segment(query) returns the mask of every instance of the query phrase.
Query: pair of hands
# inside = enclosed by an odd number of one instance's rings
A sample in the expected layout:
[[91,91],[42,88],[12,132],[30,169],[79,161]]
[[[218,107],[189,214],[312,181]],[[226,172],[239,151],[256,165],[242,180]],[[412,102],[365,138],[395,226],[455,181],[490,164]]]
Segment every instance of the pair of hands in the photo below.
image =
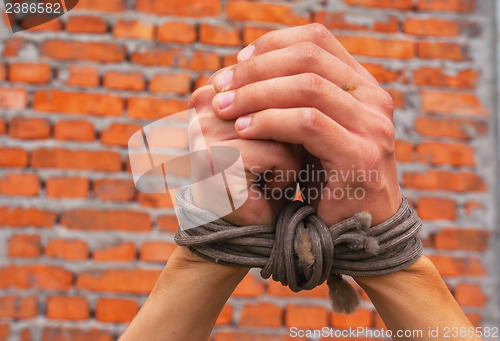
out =
[[[394,150],[393,104],[391,96],[379,86],[375,78],[352,57],[324,26],[317,23],[270,32],[261,37],[238,53],[238,64],[218,71],[210,79],[207,85],[194,92],[188,105],[196,110],[207,146],[232,146],[240,150],[247,175],[248,186],[256,186],[257,174],[272,171],[266,177],[270,181],[265,185],[272,190],[294,186],[299,169],[323,169],[327,181],[323,184],[313,181],[300,184],[310,193],[323,192],[320,198],[309,203],[317,207],[319,217],[329,226],[362,210],[371,212],[374,224],[381,222],[394,214],[400,206],[401,194],[397,178]],[[285,200],[269,200],[253,188],[245,204],[225,219],[237,225],[252,224],[272,224]],[[279,181],[273,181],[272,174],[280,174]]]

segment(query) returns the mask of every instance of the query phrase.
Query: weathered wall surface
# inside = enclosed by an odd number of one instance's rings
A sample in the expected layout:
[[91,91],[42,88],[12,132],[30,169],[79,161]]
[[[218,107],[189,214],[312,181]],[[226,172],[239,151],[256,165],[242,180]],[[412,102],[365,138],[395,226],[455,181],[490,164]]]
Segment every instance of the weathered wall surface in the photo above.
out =
[[[127,158],[127,142],[130,135],[145,124],[169,114],[184,110],[190,93],[220,67],[235,63],[235,55],[241,48],[269,30],[315,22],[324,23],[393,96],[396,108],[397,154],[401,184],[425,223],[422,234],[426,254],[434,261],[461,306],[476,325],[491,326],[500,325],[498,267],[498,152],[494,8],[492,0],[334,0],[326,1],[147,0],[82,0],[75,10],[43,26],[13,35],[4,24],[0,33],[0,340],[114,340],[138,311],[174,246],[176,223],[168,196],[142,194],[134,189]],[[222,313],[213,337],[215,341],[244,340],[284,340],[291,326],[310,329],[359,327],[382,328],[382,322],[365,296],[362,309],[350,317],[330,313],[325,287],[294,295],[277,283],[260,279],[254,271],[239,286]]]

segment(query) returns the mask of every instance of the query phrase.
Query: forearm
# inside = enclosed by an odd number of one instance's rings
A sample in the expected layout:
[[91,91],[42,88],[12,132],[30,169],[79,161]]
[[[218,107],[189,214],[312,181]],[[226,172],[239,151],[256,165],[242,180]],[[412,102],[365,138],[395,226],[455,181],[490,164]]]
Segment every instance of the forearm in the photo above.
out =
[[201,260],[193,262],[188,253],[187,248],[179,247],[170,258],[146,302],[120,339],[120,341],[136,340],[146,340],[150,341],[161,340],[177,341],[184,340],[203,341],[207,340],[219,314],[230,295],[245,275],[249,269],[227,267]]
[[[444,328],[463,327],[468,328],[473,327],[451,294],[433,264],[425,257],[421,257],[417,262],[408,268],[393,274],[370,278],[355,278],[358,284],[365,290],[387,327],[395,334],[397,330],[422,330],[423,337],[418,340],[444,340]],[[439,337],[429,337],[429,328],[433,330],[439,327]],[[458,337],[453,340],[482,340],[477,337]],[[394,340],[411,340],[416,339],[411,337],[393,337]]]

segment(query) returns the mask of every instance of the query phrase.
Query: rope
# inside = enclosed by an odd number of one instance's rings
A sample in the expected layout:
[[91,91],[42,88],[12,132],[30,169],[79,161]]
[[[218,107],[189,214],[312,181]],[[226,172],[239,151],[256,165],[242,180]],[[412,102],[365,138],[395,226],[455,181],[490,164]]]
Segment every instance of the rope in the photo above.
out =
[[[355,290],[341,275],[368,277],[378,276],[396,272],[413,264],[422,255],[422,244],[417,234],[422,224],[414,209],[410,207],[408,200],[403,196],[402,204],[394,216],[371,228],[371,214],[365,210],[329,227],[319,219],[314,208],[299,201],[290,202],[280,213],[276,226],[257,225],[235,226],[209,212],[194,205],[190,187],[182,187],[177,194],[177,213],[181,215],[179,221],[188,221],[197,227],[185,230],[180,226],[174,241],[181,246],[187,246],[197,255],[213,262],[233,266],[256,267],[261,268],[261,276],[266,279],[270,277],[288,287],[293,291],[310,290],[327,281],[333,310],[340,313],[352,313],[360,302]],[[201,217],[214,219],[211,223],[197,224]]]

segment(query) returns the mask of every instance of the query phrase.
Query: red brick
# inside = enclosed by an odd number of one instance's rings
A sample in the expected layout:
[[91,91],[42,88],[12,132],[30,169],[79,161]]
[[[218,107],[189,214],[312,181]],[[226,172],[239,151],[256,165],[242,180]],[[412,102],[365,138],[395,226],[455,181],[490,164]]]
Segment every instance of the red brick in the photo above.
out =
[[311,290],[305,290],[298,292],[292,292],[287,286],[283,286],[280,282],[277,282],[273,280],[268,280],[268,294],[272,296],[280,297],[299,298],[317,298],[328,299],[329,295],[329,290],[326,283],[318,286]]
[[476,327],[480,327],[481,326],[482,316],[481,314],[469,313],[465,313],[466,316],[472,324],[472,325]]
[[485,192],[487,189],[486,185],[482,179],[476,174],[472,172],[452,172],[441,170],[428,170],[427,172],[421,173],[407,172],[403,174],[403,186],[406,188],[411,188],[421,190],[441,190],[459,192]]
[[38,313],[37,300],[38,300],[36,296],[23,297],[10,295],[4,297],[0,297],[0,318],[25,319],[35,318]]
[[139,269],[135,270],[115,270],[84,272],[79,274],[76,285],[77,290],[87,290],[101,292],[111,292],[137,294],[149,294],[160,274],[161,270],[152,270]]
[[74,41],[70,42],[61,40],[48,40],[41,44],[41,53],[44,57],[48,57],[57,60],[63,60],[67,61],[76,60],[83,60],[102,63],[118,63],[124,61],[126,56],[126,51],[124,46],[120,46],[113,43],[99,42],[82,42]]
[[211,78],[208,76],[206,76],[202,75],[197,78],[194,85],[194,89],[192,90],[195,90],[199,88],[208,84],[208,80]]
[[98,249],[93,251],[93,261],[110,262],[133,262],[136,258],[136,248],[133,242],[125,242],[120,244],[114,245],[109,245],[103,248]]
[[111,89],[117,90],[130,91],[141,91],[145,89],[145,83],[144,76],[140,73],[125,73],[110,71],[105,74],[103,78],[103,83],[104,87]]
[[0,64],[0,81],[4,81],[6,78],[6,70],[7,68],[5,64],[1,63]]
[[31,341],[33,340],[30,328],[29,327],[20,331],[19,336],[20,341]]
[[363,63],[362,66],[375,77],[378,82],[383,83],[390,83],[396,81],[402,77],[402,70],[394,70],[388,69],[381,65],[370,63]]
[[[43,341],[90,341],[88,340],[97,341],[114,341],[113,336],[111,332],[107,331],[103,331],[95,329],[87,330],[81,330],[73,328],[65,327],[49,327],[44,329],[43,334]],[[79,0],[84,1],[86,0]]]
[[246,303],[243,307],[238,324],[239,327],[272,328],[280,328],[282,324],[283,314],[282,308],[271,303],[267,303]]
[[113,31],[113,35],[118,38],[132,39],[136,39],[151,40],[154,38],[154,25],[148,23],[135,20],[128,21],[124,20],[118,20],[114,27]]
[[294,25],[292,26],[308,24],[310,20],[307,15],[298,15],[295,11],[293,7],[281,4],[269,4],[245,1],[235,1],[231,0],[226,5],[226,15],[229,20],[240,21],[253,21],[275,23],[279,23],[287,25]]
[[436,267],[442,276],[447,277],[465,277],[469,276],[474,277],[481,277],[486,276],[487,272],[478,258],[472,257],[467,258],[463,257],[459,258],[459,257],[442,256],[434,255],[428,255],[428,257],[433,263]]
[[466,69],[457,73],[454,75],[447,74],[440,68],[435,68],[425,67],[413,71],[413,77],[415,85],[424,86],[447,87],[464,89],[471,88],[475,88],[479,77],[479,71],[471,69]]
[[35,174],[8,174],[0,179],[0,192],[2,195],[13,196],[37,196],[40,190],[41,185],[37,175]]
[[18,82],[36,84],[46,84],[50,82],[52,77],[52,71],[50,65],[41,63],[11,63],[9,69],[9,82]]
[[488,298],[483,292],[479,284],[467,283],[460,283],[456,286],[455,293],[455,297],[458,303],[463,307],[479,307],[477,308],[483,307],[488,302]]
[[226,326],[231,324],[233,319],[233,306],[229,305],[230,304],[225,304],[223,308],[216,321],[215,326]]
[[434,243],[435,248],[442,250],[455,250],[478,251],[486,251],[488,248],[488,243],[490,232],[486,230],[446,228],[433,235]]
[[128,146],[128,141],[132,135],[136,132],[141,129],[140,125],[132,123],[113,123],[106,129],[101,132],[101,143],[105,145],[110,145],[126,147]]
[[385,91],[390,94],[393,100],[393,104],[394,108],[399,109],[404,108],[405,106],[405,92],[394,89],[384,87]]
[[47,310],[46,315],[48,319],[55,320],[87,320],[90,316],[88,303],[86,297],[66,296],[51,296],[47,298]]
[[0,226],[13,227],[39,227],[48,228],[53,227],[56,219],[56,214],[46,211],[35,208],[14,208],[0,207]]
[[420,36],[439,36],[454,37],[460,35],[460,27],[462,23],[456,21],[431,18],[431,19],[409,18],[404,21],[403,26],[403,31],[407,34],[415,35]]
[[50,178],[46,180],[46,196],[54,198],[84,198],[88,197],[89,191],[89,181],[87,178],[79,177],[59,177],[57,178]]
[[157,218],[157,225],[159,230],[162,231],[174,233],[177,232],[179,223],[176,217],[177,216],[168,215],[164,215],[166,216],[161,216]]
[[0,341],[7,341],[8,338],[10,334],[10,328],[9,324],[5,323],[0,323]]
[[148,193],[138,192],[137,200],[141,206],[149,207],[162,208],[173,208],[173,205],[171,197],[169,193]]
[[456,220],[456,203],[454,200],[442,198],[434,198],[422,197],[418,199],[417,210],[419,217],[424,220]]
[[13,117],[9,125],[9,134],[12,138],[21,139],[45,139],[50,137],[51,130],[48,121],[42,118],[31,118],[19,116],[17,117]]
[[1,118],[0,119],[0,135],[1,135],[5,134],[7,129],[5,119]]
[[475,11],[476,1],[474,0],[419,0],[418,5],[418,10],[423,11],[445,11],[466,13],[470,13]]
[[51,31],[55,32],[63,30],[62,29],[62,23],[60,19],[55,19],[37,26],[33,26],[33,18],[27,17],[21,22],[21,26],[24,27],[29,28],[25,31],[30,32],[38,32]]
[[285,321],[285,325],[290,328],[295,327],[299,329],[320,329],[328,325],[328,311],[326,308],[319,306],[311,306],[290,304],[286,306]]
[[155,93],[171,93],[185,95],[190,93],[191,89],[191,76],[188,74],[156,74],[152,79],[149,84],[149,91]]
[[243,41],[245,45],[248,45],[256,40],[260,37],[269,32],[273,30],[271,29],[270,29],[259,27],[245,26],[243,30]]
[[215,71],[221,68],[221,61],[219,55],[216,53],[200,51],[194,51],[194,53],[188,56],[184,55],[180,57],[179,62],[179,67],[187,69],[197,71]]
[[112,172],[120,171],[122,168],[121,158],[118,153],[109,151],[85,151],[81,150],[77,151],[68,150],[60,148],[50,149],[42,149],[35,149],[32,154],[31,163],[31,168],[50,168],[69,169],[90,170]]
[[264,292],[264,285],[262,280],[256,278],[253,274],[249,273],[244,278],[239,284],[233,293],[233,297],[261,297]]
[[212,341],[286,341],[301,340],[306,341],[306,337],[295,337],[293,338],[286,333],[278,335],[274,332],[266,333],[260,333],[241,331],[236,330],[232,329],[226,330],[219,330],[215,333],[215,337]]
[[413,0],[344,0],[345,3],[352,6],[359,6],[375,8],[392,9],[405,10],[409,10],[413,9]]
[[195,42],[197,37],[197,32],[195,26],[191,24],[182,22],[168,22],[158,26],[156,39],[160,42],[167,43],[183,43],[190,44]]
[[123,323],[130,322],[135,316],[139,310],[139,305],[136,301],[127,299],[111,298],[99,298],[96,304],[95,316],[97,320],[102,322]]
[[165,263],[176,248],[176,244],[170,242],[154,241],[145,242],[141,245],[140,254],[140,260],[147,262],[154,262]]
[[101,17],[93,16],[73,16],[69,17],[66,23],[66,30],[71,33],[81,33],[100,34],[108,32],[108,25]]
[[178,49],[150,48],[152,49],[142,49],[138,51],[134,51],[131,55],[130,59],[132,63],[140,64],[140,65],[157,67],[162,66],[170,67],[180,58],[182,54],[182,50]]
[[398,59],[411,59],[415,57],[416,53],[416,46],[415,42],[409,40],[391,39],[382,39],[370,37],[354,36],[337,36],[337,38],[342,45],[352,54],[372,57]]
[[73,277],[72,273],[60,267],[45,265],[27,265],[23,266],[17,266],[14,275],[14,282],[16,287],[20,289],[32,289],[55,290],[69,290],[73,282]]
[[33,109],[37,111],[61,113],[86,114],[100,116],[122,116],[124,109],[124,99],[118,96],[110,94],[85,93],[54,90],[41,90],[34,93]]
[[200,24],[200,41],[205,44],[213,45],[230,46],[240,46],[240,34],[238,28],[231,28],[226,26],[220,25],[215,26],[207,24]]
[[69,74],[67,80],[65,81],[67,85],[79,87],[98,87],[100,81],[99,70],[94,67],[74,65],[70,65],[68,69]]
[[202,1],[194,0],[138,0],[136,3],[136,10],[142,12],[158,15],[180,16],[195,17],[212,17],[219,16],[221,9],[221,0],[206,0]]
[[9,265],[2,268],[0,268],[0,289],[7,289],[13,286],[15,268],[11,265]]
[[439,42],[419,41],[418,44],[418,57],[425,59],[447,59],[455,61],[464,61],[469,59],[468,54],[464,47],[459,44],[455,43],[447,42]]
[[54,138],[58,140],[69,141],[89,142],[95,140],[95,135],[94,126],[91,122],[83,120],[59,120],[54,126]]
[[105,12],[109,12],[113,13],[122,12],[128,9],[128,2],[121,0],[109,0],[105,1],[97,0],[79,0],[78,9],[84,9]]
[[333,328],[340,329],[348,329],[350,328],[355,329],[359,327],[368,328],[373,327],[374,317],[374,312],[367,309],[357,309],[354,313],[350,314],[342,314],[332,313],[331,318],[331,324]]
[[131,201],[135,198],[136,192],[135,187],[133,181],[127,180],[109,179],[95,180],[93,184],[94,195],[101,200],[108,201]]
[[414,149],[413,145],[409,142],[400,140],[396,140],[395,143],[395,156],[397,161],[402,162],[412,162],[413,160]]
[[415,122],[415,129],[420,135],[434,137],[452,138],[464,140],[468,140],[488,133],[488,126],[487,122],[477,121],[473,120],[437,117],[419,117]]
[[482,106],[482,104],[474,93],[461,93],[438,91],[421,91],[422,105],[422,111],[428,113],[458,114],[465,115],[485,115],[489,114],[489,110]]
[[40,256],[41,248],[41,243],[40,236],[36,235],[15,235],[10,238],[8,245],[8,258],[35,258]]
[[10,88],[0,87],[0,108],[18,110],[26,108],[28,103],[28,97],[26,89],[16,88]]
[[27,166],[28,162],[28,152],[20,148],[14,147],[0,147],[0,167],[19,167],[23,168]]
[[230,66],[235,65],[238,63],[237,56],[237,54],[230,54],[228,55],[224,55],[223,58],[223,66],[226,67]]
[[314,22],[321,23],[331,30],[340,30],[363,31],[370,31],[390,33],[396,33],[399,28],[399,23],[398,19],[392,16],[388,17],[385,21],[375,21],[369,24],[358,24],[358,23],[349,21],[346,17],[346,13],[342,12],[333,12],[321,11],[314,14]]
[[87,260],[89,253],[89,248],[86,242],[81,240],[51,239],[47,244],[45,248],[45,253],[46,257],[62,259],[70,261],[78,261]]
[[469,216],[473,215],[474,213],[482,210],[483,212],[484,210],[484,206],[482,203],[473,201],[467,201],[464,206],[466,215]]
[[474,149],[470,146],[466,144],[456,143],[428,142],[422,142],[417,147],[417,159],[419,162],[428,163],[435,165],[469,166],[475,166],[474,155]]
[[111,230],[145,232],[151,230],[151,221],[150,217],[147,213],[131,211],[113,210],[100,211],[89,209],[82,209],[78,210],[67,211],[62,214],[60,224],[68,229],[72,229],[92,231],[106,231]]
[[187,102],[175,99],[164,99],[148,97],[131,97],[128,101],[128,118],[139,119],[154,120],[187,110]]
[[11,38],[13,39],[5,40],[4,43],[4,48],[2,54],[3,57],[18,57],[19,53],[20,50],[25,46],[25,42],[23,39],[19,38]]

